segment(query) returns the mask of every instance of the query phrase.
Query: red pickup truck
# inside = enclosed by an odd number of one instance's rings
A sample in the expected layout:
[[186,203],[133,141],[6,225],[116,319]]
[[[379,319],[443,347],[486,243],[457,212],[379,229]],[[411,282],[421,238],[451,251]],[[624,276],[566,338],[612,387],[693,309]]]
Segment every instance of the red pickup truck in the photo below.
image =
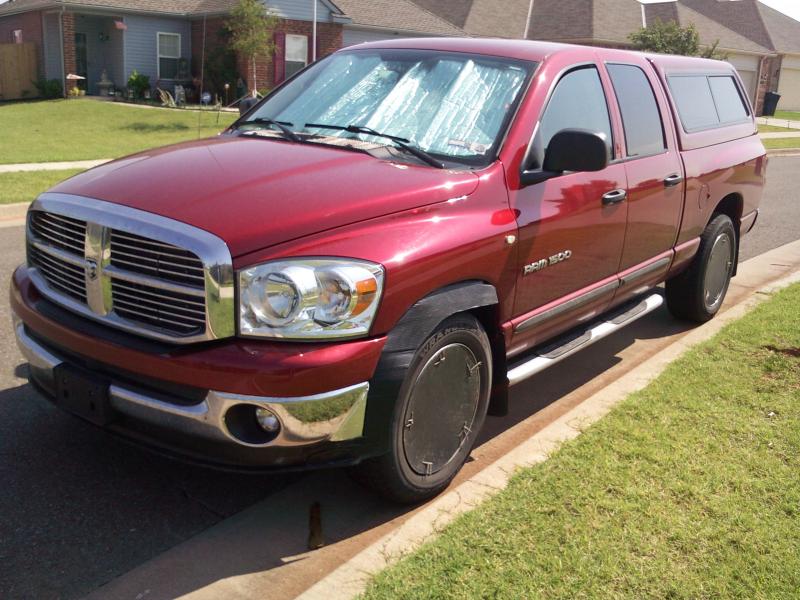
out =
[[432,39],[369,43],[337,52],[302,71],[275,90],[218,137],[140,153],[85,172],[41,195],[29,208],[26,263],[15,272],[10,290],[17,340],[30,365],[30,382],[55,404],[108,430],[169,454],[230,468],[267,470],[343,465],[390,498],[417,502],[444,489],[465,462],[486,415],[505,412],[509,388],[665,304],[676,317],[703,322],[718,312],[737,265],[739,238],[754,226],[765,181],[766,157],[743,84],[730,64],[716,61],[525,41]]

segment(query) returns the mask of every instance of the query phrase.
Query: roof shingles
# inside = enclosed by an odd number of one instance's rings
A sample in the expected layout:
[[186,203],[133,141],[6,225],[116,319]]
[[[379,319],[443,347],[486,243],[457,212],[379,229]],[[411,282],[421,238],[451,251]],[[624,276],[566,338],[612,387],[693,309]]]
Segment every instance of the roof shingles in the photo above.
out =
[[335,0],[337,5],[347,16],[351,18],[354,25],[407,32],[414,32],[445,36],[464,36],[464,31],[453,24],[428,11],[410,0]]

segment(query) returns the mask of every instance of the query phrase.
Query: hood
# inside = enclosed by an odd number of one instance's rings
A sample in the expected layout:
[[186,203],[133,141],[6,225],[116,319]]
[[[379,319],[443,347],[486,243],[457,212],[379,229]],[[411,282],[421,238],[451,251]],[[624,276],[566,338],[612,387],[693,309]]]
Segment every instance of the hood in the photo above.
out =
[[187,223],[213,233],[225,241],[234,257],[325,230],[470,194],[477,187],[478,177],[469,171],[453,171],[380,160],[366,154],[315,144],[297,144],[280,140],[223,135],[216,138],[180,144],[135,155],[106,164],[81,174],[55,187],[50,191],[79,195],[121,204]]

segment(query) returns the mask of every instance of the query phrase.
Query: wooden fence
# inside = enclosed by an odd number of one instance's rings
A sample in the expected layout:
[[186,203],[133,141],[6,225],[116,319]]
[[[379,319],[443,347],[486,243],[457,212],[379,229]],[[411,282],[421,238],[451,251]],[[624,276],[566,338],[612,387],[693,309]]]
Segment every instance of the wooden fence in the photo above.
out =
[[36,89],[33,83],[38,77],[37,47],[34,43],[29,42],[21,44],[0,44],[0,100],[9,100],[36,96]]

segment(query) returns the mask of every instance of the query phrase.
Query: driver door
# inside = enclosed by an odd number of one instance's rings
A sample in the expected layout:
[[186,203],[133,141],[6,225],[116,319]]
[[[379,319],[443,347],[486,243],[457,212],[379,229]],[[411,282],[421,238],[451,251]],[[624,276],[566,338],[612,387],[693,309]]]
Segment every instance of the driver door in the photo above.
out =
[[514,326],[510,354],[517,354],[564,330],[603,312],[613,297],[618,281],[616,276],[622,255],[627,216],[626,189],[627,185],[624,164],[614,162],[613,128],[606,93],[599,71],[593,63],[569,70],[557,81],[536,128],[527,168],[541,167],[549,140],[558,132],[567,128],[580,128],[603,134],[607,141],[610,163],[604,170],[593,172],[569,172],[511,192],[512,208],[517,210],[519,229],[519,257]]

